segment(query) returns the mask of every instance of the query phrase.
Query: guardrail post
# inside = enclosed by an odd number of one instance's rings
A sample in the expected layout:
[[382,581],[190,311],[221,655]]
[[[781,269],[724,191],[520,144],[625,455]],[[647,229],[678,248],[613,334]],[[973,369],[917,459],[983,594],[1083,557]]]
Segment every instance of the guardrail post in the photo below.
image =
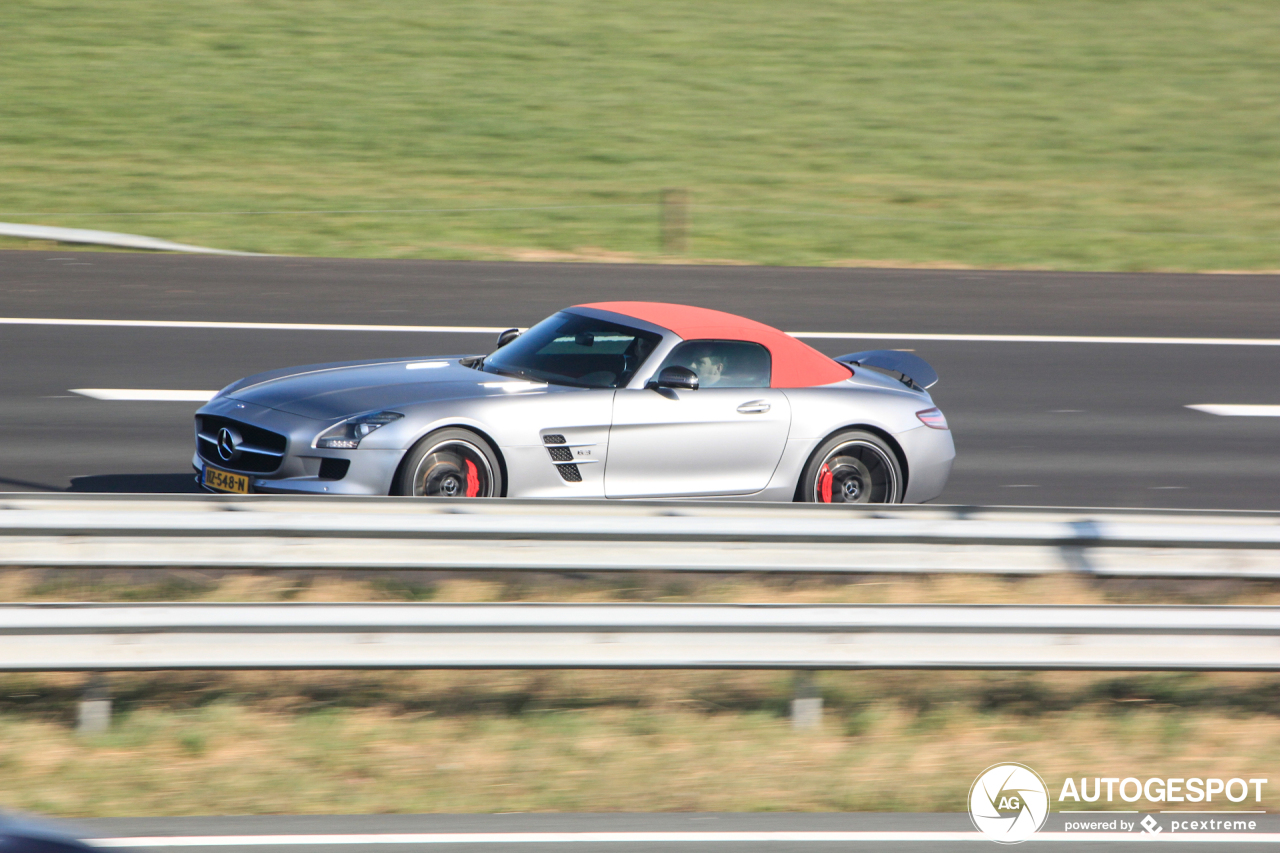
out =
[[823,707],[823,701],[817,687],[813,671],[801,670],[795,672],[793,684],[794,695],[791,704],[791,721],[794,729],[811,729],[821,726]]
[[1091,520],[1069,522],[1077,539],[1060,545],[1060,553],[1065,569],[1069,572],[1080,574],[1093,575],[1095,571],[1087,549],[1097,544],[1099,536],[1098,524]]
[[107,678],[102,672],[91,675],[82,698],[78,705],[76,730],[78,734],[95,734],[107,731],[110,725],[111,703]]

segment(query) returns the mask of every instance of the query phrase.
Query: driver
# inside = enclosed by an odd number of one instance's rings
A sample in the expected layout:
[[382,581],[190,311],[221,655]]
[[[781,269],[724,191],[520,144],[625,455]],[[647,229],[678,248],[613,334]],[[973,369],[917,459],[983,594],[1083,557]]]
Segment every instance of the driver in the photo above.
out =
[[699,387],[706,387],[713,386],[720,382],[725,368],[725,358],[713,347],[708,346],[695,349],[691,352],[688,366],[699,376]]

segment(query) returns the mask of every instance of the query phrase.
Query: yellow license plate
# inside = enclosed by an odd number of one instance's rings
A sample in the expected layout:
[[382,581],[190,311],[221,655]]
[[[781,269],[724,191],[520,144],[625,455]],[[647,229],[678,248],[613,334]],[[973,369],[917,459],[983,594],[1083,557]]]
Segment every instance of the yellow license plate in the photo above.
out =
[[244,494],[249,494],[249,479],[245,476],[227,472],[207,466],[204,468],[202,481],[204,486],[219,491]]

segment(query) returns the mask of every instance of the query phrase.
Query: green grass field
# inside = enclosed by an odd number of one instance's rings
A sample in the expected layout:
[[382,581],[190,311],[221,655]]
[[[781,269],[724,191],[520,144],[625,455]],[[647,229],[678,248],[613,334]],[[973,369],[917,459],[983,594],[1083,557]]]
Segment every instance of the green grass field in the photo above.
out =
[[[706,0],[700,3],[471,0],[464,2],[297,0],[10,0],[0,5],[0,220],[120,230],[245,251],[346,256],[734,261],[777,264],[891,263],[1089,269],[1280,269],[1280,17],[1272,0],[809,0]],[[655,203],[663,187],[686,188],[692,200],[688,248],[664,254]]]

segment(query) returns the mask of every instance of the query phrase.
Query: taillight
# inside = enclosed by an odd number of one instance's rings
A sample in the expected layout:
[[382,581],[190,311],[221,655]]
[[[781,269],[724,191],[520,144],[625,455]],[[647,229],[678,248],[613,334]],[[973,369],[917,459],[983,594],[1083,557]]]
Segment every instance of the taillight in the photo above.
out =
[[934,429],[945,430],[949,429],[945,416],[937,407],[916,412],[917,418],[927,426]]

